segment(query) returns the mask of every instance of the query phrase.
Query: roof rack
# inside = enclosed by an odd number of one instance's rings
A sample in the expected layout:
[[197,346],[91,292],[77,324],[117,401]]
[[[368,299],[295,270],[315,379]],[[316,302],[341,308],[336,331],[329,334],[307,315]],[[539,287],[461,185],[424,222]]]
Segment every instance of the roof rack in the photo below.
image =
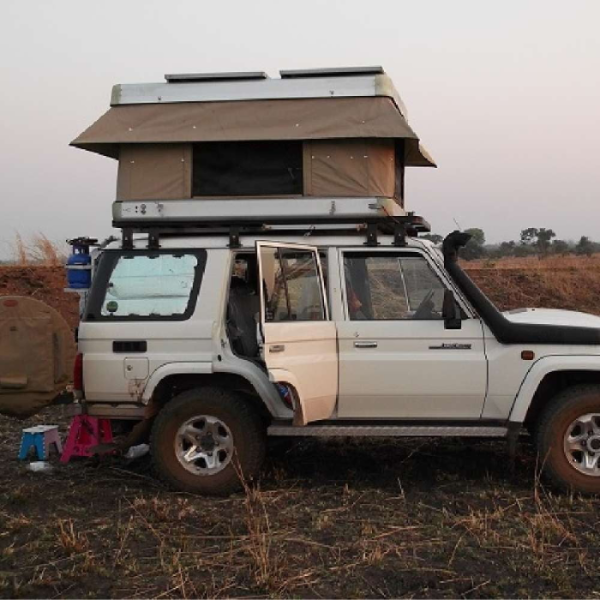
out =
[[[407,237],[431,231],[430,225],[423,217],[402,211],[396,204],[397,210],[387,210],[385,199],[351,199],[356,200],[372,200],[369,211],[357,211],[357,203],[352,207],[346,197],[340,205],[344,208],[336,213],[334,198],[322,199],[304,199],[294,202],[287,198],[287,204],[280,203],[272,205],[279,207],[277,212],[264,211],[264,206],[273,200],[263,200],[256,214],[246,211],[232,211],[232,207],[240,208],[240,203],[248,203],[248,200],[199,200],[195,210],[191,210],[194,200],[137,203],[134,207],[132,202],[116,202],[113,206],[113,226],[123,230],[123,249],[133,249],[133,233],[144,233],[148,235],[148,249],[159,249],[161,237],[176,235],[228,235],[230,248],[240,248],[240,235],[280,231],[286,235],[305,235],[316,233],[332,235],[353,233],[366,235],[366,246],[379,246],[378,237],[380,233],[394,236],[393,245],[405,246]],[[330,202],[330,212],[325,213],[314,210],[319,202]],[[181,207],[172,211],[174,203],[185,203],[187,210],[182,213]],[[221,207],[216,213],[214,203]],[[293,207],[286,211],[281,206]],[[305,204],[302,211],[296,208]],[[388,199],[387,206],[394,202]]]

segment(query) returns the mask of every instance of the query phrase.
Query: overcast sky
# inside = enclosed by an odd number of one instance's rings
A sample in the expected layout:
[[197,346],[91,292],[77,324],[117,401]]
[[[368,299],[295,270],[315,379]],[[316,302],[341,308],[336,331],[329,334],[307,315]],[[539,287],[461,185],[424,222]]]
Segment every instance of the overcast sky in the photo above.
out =
[[57,241],[75,235],[103,236],[110,233],[111,205],[115,195],[117,161],[68,147],[68,143],[108,109],[112,84],[162,81],[164,73],[263,70],[274,76],[282,69],[369,65],[382,65],[392,77],[408,109],[409,121],[440,166],[438,170],[410,168],[407,175],[407,207],[429,218],[435,231],[443,234],[459,226],[483,228],[490,242],[516,238],[524,227],[552,227],[564,239],[587,235],[600,241],[600,0],[485,1],[477,0],[402,1],[244,0],[212,2],[197,0],[53,0],[0,0],[0,138],[0,255],[6,255],[17,231],[27,237],[38,231]]

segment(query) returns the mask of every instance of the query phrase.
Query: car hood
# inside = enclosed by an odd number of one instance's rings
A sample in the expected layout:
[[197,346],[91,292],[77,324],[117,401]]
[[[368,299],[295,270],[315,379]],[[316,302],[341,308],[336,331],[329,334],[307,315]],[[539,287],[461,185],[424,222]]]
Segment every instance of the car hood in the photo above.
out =
[[504,316],[512,322],[517,323],[556,325],[578,327],[584,327],[600,329],[600,316],[590,314],[581,312],[555,309],[528,308],[524,309],[519,309],[503,312]]

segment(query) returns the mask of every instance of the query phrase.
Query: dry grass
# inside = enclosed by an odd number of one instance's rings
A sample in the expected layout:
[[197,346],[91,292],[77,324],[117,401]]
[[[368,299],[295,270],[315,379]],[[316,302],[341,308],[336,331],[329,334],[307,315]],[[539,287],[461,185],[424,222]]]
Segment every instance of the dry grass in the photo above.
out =
[[14,264],[21,266],[36,265],[40,266],[53,267],[65,265],[67,250],[66,245],[49,240],[44,234],[40,233],[35,234],[28,242],[24,241],[21,235],[16,233],[13,248]]
[[16,234],[15,238],[14,251],[15,258],[18,265],[27,265],[29,261],[28,251],[26,246],[20,234]]
[[468,269],[487,269],[491,268],[496,269],[541,269],[545,270],[550,269],[555,270],[600,268],[600,254],[594,254],[590,256],[580,256],[571,254],[569,255],[560,255],[517,257],[507,257],[495,259],[482,259],[470,261],[463,261],[463,266]]
[[[17,445],[21,425],[0,418],[0,475],[5,484],[0,491],[0,597],[155,597],[159,598],[296,597],[597,597],[600,586],[597,574],[600,564],[599,500],[552,493],[539,478],[539,462],[526,443],[513,477],[504,466],[504,445],[499,441],[430,440],[416,445],[413,440],[305,440],[285,450],[273,448],[261,481],[228,498],[204,498],[170,492],[154,479],[144,458],[129,464],[111,457],[96,465],[86,460],[60,467],[50,476],[28,472],[9,450]],[[49,414],[35,421],[48,421]]]
[[58,526],[57,536],[58,546],[69,554],[72,554],[84,552],[87,548],[89,544],[85,534],[75,532],[74,524],[72,519],[59,519],[57,524]]
[[560,308],[600,314],[600,254],[589,257],[568,256],[539,259],[534,257],[522,258],[507,258],[496,261],[473,261],[463,263],[463,267],[481,288],[501,309],[506,310],[522,307]]

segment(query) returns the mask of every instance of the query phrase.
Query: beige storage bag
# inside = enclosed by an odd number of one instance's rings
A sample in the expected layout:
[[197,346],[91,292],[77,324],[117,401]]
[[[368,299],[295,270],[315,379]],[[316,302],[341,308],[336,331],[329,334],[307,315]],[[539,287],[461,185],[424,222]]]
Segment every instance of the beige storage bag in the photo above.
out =
[[51,403],[67,386],[71,381],[76,348],[72,332],[64,319],[56,310],[37,300],[25,297],[0,297],[0,414],[24,418],[32,415]]

